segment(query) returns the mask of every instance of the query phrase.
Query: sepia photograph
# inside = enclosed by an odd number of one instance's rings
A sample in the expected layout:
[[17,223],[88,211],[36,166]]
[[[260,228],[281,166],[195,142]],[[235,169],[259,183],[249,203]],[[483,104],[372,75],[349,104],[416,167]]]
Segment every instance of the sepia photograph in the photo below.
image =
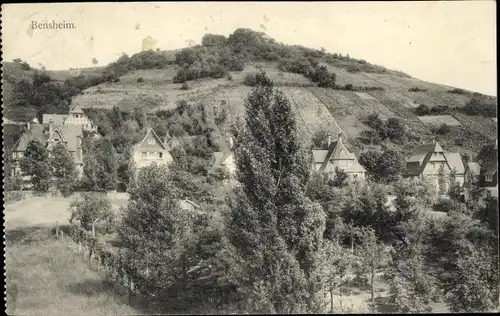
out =
[[106,2],[2,4],[1,8],[4,309],[8,315],[134,315],[225,314],[496,313],[500,305],[496,15],[496,1],[435,1],[209,2]]

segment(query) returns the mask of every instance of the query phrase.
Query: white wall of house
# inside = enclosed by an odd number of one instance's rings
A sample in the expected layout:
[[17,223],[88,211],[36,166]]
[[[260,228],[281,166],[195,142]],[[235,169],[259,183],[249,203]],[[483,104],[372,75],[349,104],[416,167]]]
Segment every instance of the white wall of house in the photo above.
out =
[[162,165],[167,165],[173,161],[173,159],[169,152],[165,150],[150,151],[136,150],[133,154],[133,158],[136,168],[141,168],[153,165],[153,164]]
[[233,155],[231,155],[224,161],[223,165],[228,171],[230,175],[234,175],[234,174],[236,170],[236,166]]
[[64,122],[65,125],[82,125],[82,128],[87,131],[90,131],[95,129],[91,120],[84,114],[76,114],[70,113]]

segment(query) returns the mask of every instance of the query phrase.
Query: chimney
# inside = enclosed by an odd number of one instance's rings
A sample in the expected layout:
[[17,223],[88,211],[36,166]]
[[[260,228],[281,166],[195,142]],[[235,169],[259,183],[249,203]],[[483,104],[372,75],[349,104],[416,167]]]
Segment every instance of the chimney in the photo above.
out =
[[338,142],[342,142],[342,133],[339,133],[338,136]]
[[49,121],[49,135],[51,135],[53,131],[54,127],[53,121],[51,118]]
[[26,124],[26,128],[29,132],[31,126],[31,122],[29,121],[27,121]]
[[328,149],[330,146],[332,141],[331,138],[331,134],[328,134],[327,143]]
[[229,134],[228,141],[230,151],[232,149],[234,144],[233,137],[230,135]]

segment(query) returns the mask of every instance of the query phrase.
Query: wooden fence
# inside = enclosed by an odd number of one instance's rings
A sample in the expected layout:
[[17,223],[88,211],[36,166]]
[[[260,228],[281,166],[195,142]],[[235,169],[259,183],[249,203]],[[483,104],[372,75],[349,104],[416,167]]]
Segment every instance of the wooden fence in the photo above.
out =
[[60,228],[58,222],[55,223],[55,236],[61,240],[67,243],[68,248],[82,256],[89,264],[91,269],[99,273],[106,281],[110,282],[117,291],[123,295],[128,295],[129,304],[137,291],[135,287],[133,281],[128,278],[125,272],[123,262],[123,257],[118,253],[109,248],[107,249],[104,245],[95,235],[95,231],[89,232],[78,226],[74,225],[70,226],[68,231]]

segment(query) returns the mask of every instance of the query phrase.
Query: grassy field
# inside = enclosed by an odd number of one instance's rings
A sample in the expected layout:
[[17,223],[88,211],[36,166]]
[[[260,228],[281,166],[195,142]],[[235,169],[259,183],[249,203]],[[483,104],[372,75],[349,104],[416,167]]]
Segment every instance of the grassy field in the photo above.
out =
[[41,227],[31,227],[29,228],[7,229],[6,236],[6,253],[5,270],[7,290],[7,314],[30,315],[130,315],[144,313],[127,305],[126,297],[121,297],[98,273],[91,270],[84,259],[68,248],[67,242],[53,239],[49,228]]
[[456,120],[453,116],[449,115],[437,115],[435,116],[418,116],[418,119],[424,123],[426,125],[432,128],[434,127],[438,127],[444,124],[451,126],[459,126],[460,122]]
[[297,124],[303,138],[303,142],[307,142],[311,139],[315,132],[322,130],[329,132],[335,139],[340,133],[345,137],[346,135],[324,104],[312,93],[308,90],[299,88],[283,87],[280,90],[285,94],[290,101],[299,120]]
[[[189,82],[190,90],[181,90],[182,84],[172,82],[176,72],[174,67],[165,69],[137,70],[120,77],[120,81],[115,83],[104,83],[86,90],[74,98],[72,103],[77,104],[83,108],[91,107],[102,108],[111,108],[115,105],[125,109],[130,109],[137,105],[144,106],[149,110],[170,109],[176,106],[177,102],[181,100],[194,100],[203,99],[210,95],[214,89],[223,86],[231,86],[233,83],[226,78],[214,79],[202,79]],[[136,81],[142,77],[142,82]]]
[[[69,205],[76,195],[69,197],[70,198],[45,196],[39,197],[31,197],[5,205],[4,215],[5,221],[5,226],[7,230],[28,227],[40,226],[51,227],[55,225],[56,221],[62,225],[69,224],[68,220],[69,216]],[[114,211],[118,212],[119,208],[127,205],[128,201],[128,196],[124,193],[107,193],[110,200]]]

